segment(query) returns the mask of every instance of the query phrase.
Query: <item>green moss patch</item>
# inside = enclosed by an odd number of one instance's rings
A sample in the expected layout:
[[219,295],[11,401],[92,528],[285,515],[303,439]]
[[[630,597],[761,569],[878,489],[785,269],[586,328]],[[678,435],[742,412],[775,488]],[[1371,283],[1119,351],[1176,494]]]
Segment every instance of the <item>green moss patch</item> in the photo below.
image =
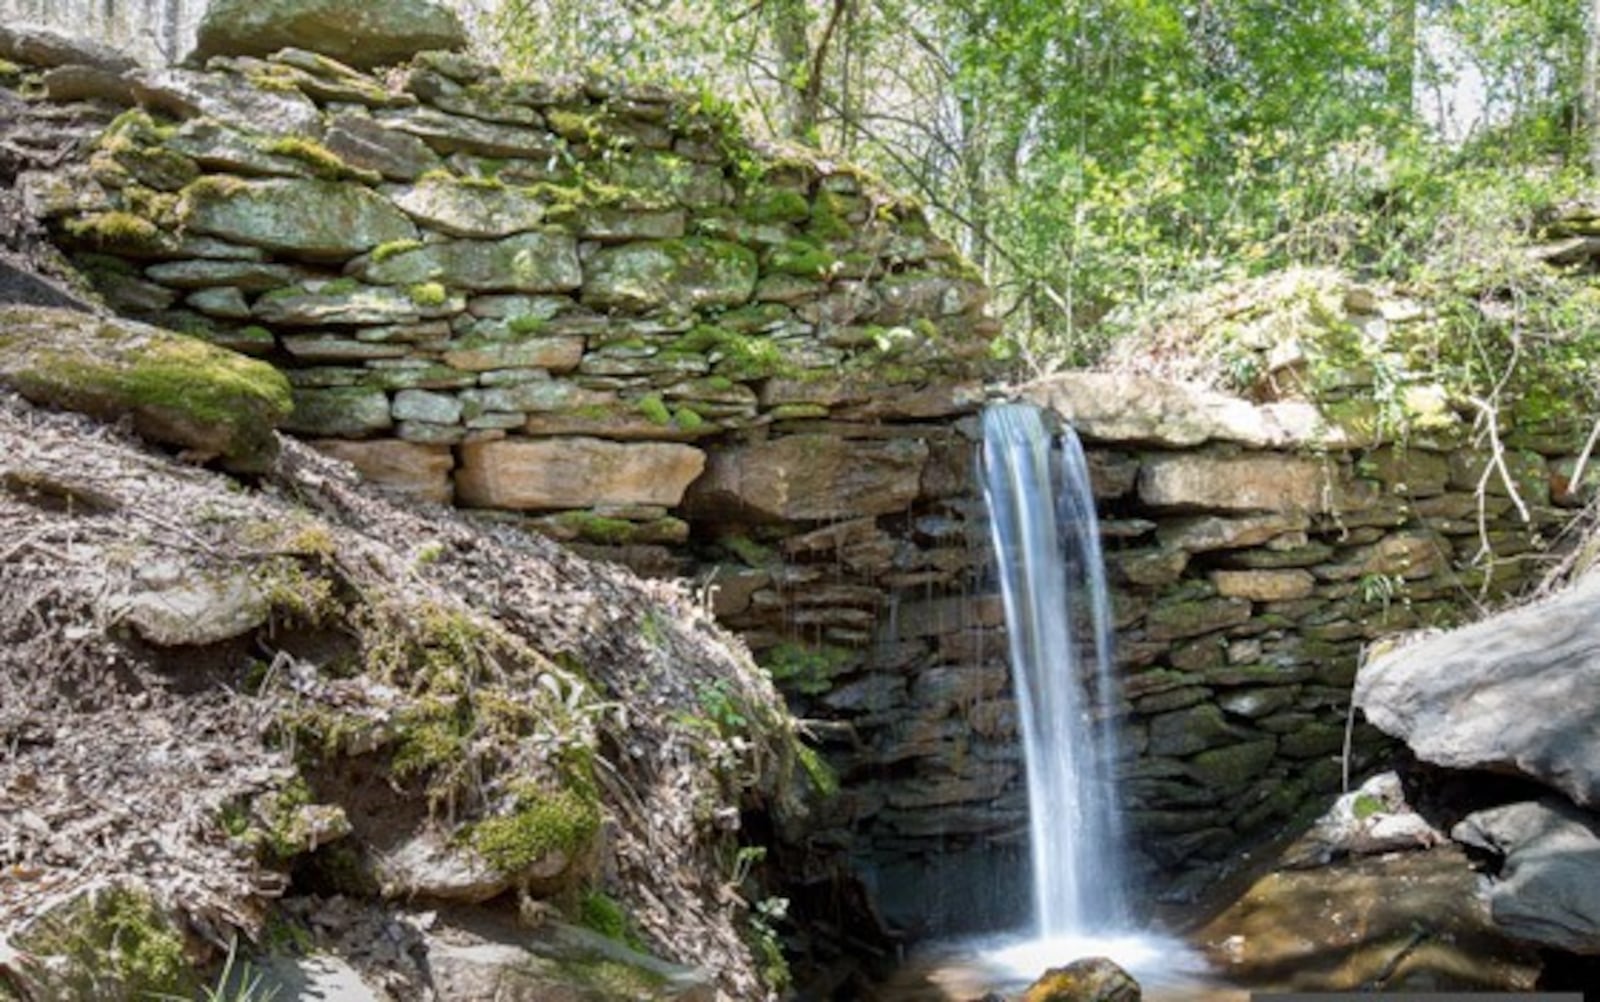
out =
[[506,873],[521,872],[554,852],[561,852],[571,859],[577,858],[592,842],[599,830],[601,812],[593,801],[568,788],[552,792],[526,793],[519,798],[516,808],[509,814],[484,820],[466,830],[466,841],[495,868]]
[[292,405],[288,383],[273,367],[199,340],[132,323],[59,310],[7,306],[0,313],[0,381],[35,401],[113,421],[128,414],[142,436],[218,458],[240,470],[263,470],[277,453],[271,430],[289,415]]

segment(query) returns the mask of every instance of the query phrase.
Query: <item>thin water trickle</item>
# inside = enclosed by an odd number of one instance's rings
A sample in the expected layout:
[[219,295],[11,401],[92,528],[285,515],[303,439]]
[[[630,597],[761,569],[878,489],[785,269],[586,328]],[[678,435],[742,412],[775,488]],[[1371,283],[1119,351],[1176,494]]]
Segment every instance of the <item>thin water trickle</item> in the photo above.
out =
[[1074,433],[1066,429],[1058,455],[1039,411],[1029,405],[993,405],[983,413],[983,479],[1006,616],[1010,656],[1021,721],[1029,804],[1035,936],[1046,941],[1108,935],[1125,930],[1129,920],[1119,818],[1110,768],[1115,737],[1111,727],[1094,724],[1111,719],[1116,703],[1110,607],[1099,543],[1098,525],[1083,452]]

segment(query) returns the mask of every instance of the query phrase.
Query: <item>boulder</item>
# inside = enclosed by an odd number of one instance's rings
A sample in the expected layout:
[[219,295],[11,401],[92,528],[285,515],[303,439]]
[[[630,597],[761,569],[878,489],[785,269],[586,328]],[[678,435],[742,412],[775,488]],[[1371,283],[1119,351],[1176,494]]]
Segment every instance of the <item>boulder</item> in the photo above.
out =
[[457,15],[445,6],[424,0],[387,0],[383,3],[350,3],[345,0],[213,0],[200,24],[195,48],[185,61],[197,65],[216,55],[263,56],[287,47],[311,50],[362,69],[398,63],[423,50],[464,48],[469,40]]
[[291,410],[290,388],[282,375],[268,365],[192,338],[134,322],[51,308],[12,306],[0,308],[0,381],[34,402],[79,411],[107,421],[130,417],[137,433],[154,441],[183,448],[199,459],[218,458],[231,469],[257,473],[270,468],[278,452],[273,429],[285,420]]
[[305,179],[240,180],[204,179],[187,189],[178,209],[185,225],[190,231],[311,260],[339,260],[368,251],[382,243],[417,239],[417,229],[407,216],[385,198],[360,185]]
[[703,470],[705,454],[689,446],[665,443],[623,443],[587,438],[572,438],[559,440],[474,442],[462,447],[462,466],[456,477],[459,502],[469,506],[512,509],[556,509],[635,504],[674,506],[680,502],[687,487]]
[[733,513],[771,521],[842,519],[904,511],[919,492],[921,473],[929,454],[925,443],[912,440],[865,441],[824,434],[803,434],[722,450],[713,455],[705,476],[693,486],[687,501],[691,510],[702,514]]
[[1021,995],[1021,1002],[1139,1002],[1142,997],[1140,986],[1128,973],[1110,959],[1103,957],[1093,957],[1075,961],[1063,967],[1049,969]]
[[1453,839],[1502,857],[1504,862],[1490,885],[1488,897],[1491,917],[1500,928],[1515,938],[1573,953],[1600,956],[1600,818],[1552,798],[1541,801],[1514,803],[1471,814],[1451,830]]
[[1593,627],[1600,618],[1600,572],[1590,572],[1566,591],[1545,601],[1491,617],[1478,623],[1379,654],[1363,664],[1355,682],[1354,701],[1374,726],[1406,742],[1421,759],[1453,769],[1485,769],[1523,774],[1555,787],[1585,806],[1600,803],[1600,636]]

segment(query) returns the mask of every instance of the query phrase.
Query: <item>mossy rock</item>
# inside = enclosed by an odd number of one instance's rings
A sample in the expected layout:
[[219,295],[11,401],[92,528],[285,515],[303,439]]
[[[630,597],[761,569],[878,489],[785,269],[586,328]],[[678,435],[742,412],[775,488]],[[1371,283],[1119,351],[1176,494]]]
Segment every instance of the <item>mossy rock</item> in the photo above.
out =
[[289,415],[292,404],[288,382],[271,366],[202,341],[138,323],[57,309],[0,306],[0,381],[34,402],[82,412],[107,421],[130,417],[137,432],[150,440],[180,447],[205,458],[219,458],[226,467],[243,472],[262,472],[273,464],[278,447],[272,430]]
[[129,884],[95,889],[57,905],[30,920],[13,942],[17,948],[45,962],[28,969],[39,978],[30,987],[38,998],[100,1000],[104,1002],[141,1002],[150,998],[188,997],[197,987],[195,974],[188,960],[184,937],[172,916],[139,885]]

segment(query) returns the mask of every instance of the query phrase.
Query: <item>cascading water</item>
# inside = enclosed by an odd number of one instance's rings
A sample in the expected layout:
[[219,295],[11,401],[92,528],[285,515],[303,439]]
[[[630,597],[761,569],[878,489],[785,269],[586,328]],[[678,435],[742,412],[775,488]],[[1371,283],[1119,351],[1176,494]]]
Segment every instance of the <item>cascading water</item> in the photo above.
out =
[[1006,617],[1013,682],[1021,720],[1029,804],[1035,926],[1026,935],[996,935],[937,945],[922,958],[924,984],[939,984],[947,997],[968,997],[995,988],[1014,989],[1050,969],[1090,955],[1109,957],[1136,976],[1152,1002],[1209,998],[1204,960],[1175,938],[1134,928],[1129,902],[1122,826],[1112,775],[1117,739],[1112,723],[1118,706],[1111,617],[1095,509],[1084,452],[1071,428],[1063,430],[1059,450],[1037,407],[1006,404],[984,410],[981,469]]
[[1129,922],[1122,862],[1122,833],[1110,771],[1115,735],[1108,723],[1115,708],[1111,618],[1095,511],[1083,449],[1069,427],[1063,432],[1059,453],[1053,456],[1052,439],[1037,408],[1007,404],[984,411],[982,473],[1005,608],[1014,683],[1019,707],[1027,773],[1036,936],[1047,941],[1116,934]]

